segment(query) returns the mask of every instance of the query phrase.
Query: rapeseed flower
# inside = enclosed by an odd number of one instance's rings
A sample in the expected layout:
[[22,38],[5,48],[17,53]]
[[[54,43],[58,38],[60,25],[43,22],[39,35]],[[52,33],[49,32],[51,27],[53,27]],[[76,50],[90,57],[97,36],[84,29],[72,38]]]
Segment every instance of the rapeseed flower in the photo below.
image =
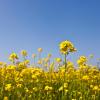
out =
[[6,84],[5,89],[7,91],[11,91],[12,87],[12,85],[10,84]]
[[11,55],[10,53],[9,60],[14,61],[16,59],[18,59],[18,57],[16,53],[12,53]]
[[21,53],[22,56],[27,56],[27,51],[26,50],[22,50]]
[[44,90],[49,91],[53,90],[53,88],[49,86],[45,86]]
[[70,52],[74,52],[75,50],[74,46],[70,41],[66,40],[64,41],[63,41],[59,44],[60,52],[66,54],[68,54]]
[[38,52],[42,52],[44,50],[42,48],[38,48]]
[[7,96],[5,96],[3,100],[9,100]]

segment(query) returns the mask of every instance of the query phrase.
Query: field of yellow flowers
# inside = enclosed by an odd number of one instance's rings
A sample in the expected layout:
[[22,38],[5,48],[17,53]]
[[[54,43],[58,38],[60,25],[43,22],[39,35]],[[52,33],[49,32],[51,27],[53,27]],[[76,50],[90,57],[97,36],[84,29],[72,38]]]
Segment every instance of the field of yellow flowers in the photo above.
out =
[[[48,54],[47,57],[43,58],[41,57],[42,49],[43,48],[38,48],[38,61],[36,61],[37,54],[32,54],[32,59],[33,57],[34,63],[32,64],[30,64],[30,62],[27,58],[27,52],[24,50],[21,51],[21,54],[23,58],[23,61],[19,61],[19,58],[17,54],[16,53],[12,53],[9,57],[9,59],[11,62],[11,64],[7,64],[3,62],[0,62],[0,100],[100,100],[100,72],[98,68],[94,66],[90,65],[87,64],[88,58],[87,58],[84,56],[80,56],[80,57],[77,61],[77,69],[72,62],[66,60],[69,53],[76,52],[76,50],[74,46],[70,41],[66,40],[67,41],[63,41],[59,44],[59,48],[61,53],[64,57],[64,60],[60,58],[55,58],[55,60],[53,61],[51,61],[51,54]],[[56,70],[54,70],[56,66],[57,67],[59,68]]]

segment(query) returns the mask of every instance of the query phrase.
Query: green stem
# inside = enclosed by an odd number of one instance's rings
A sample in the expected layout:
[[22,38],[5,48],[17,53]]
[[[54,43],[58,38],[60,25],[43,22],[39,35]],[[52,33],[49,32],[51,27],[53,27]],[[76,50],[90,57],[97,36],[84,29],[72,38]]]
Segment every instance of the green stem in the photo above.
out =
[[66,56],[68,55],[65,54],[64,62],[65,64],[65,70],[64,74],[63,87],[62,96],[62,100],[66,99],[65,98],[64,87],[64,86],[66,75],[66,73],[67,69],[66,71],[67,65]]
[[66,57],[67,55],[65,53],[65,60],[64,58],[65,62],[64,60],[65,64],[65,68],[64,77],[64,83],[65,81],[65,77],[67,65]]
[[65,73],[66,71],[67,64],[66,57],[67,55],[65,53]]

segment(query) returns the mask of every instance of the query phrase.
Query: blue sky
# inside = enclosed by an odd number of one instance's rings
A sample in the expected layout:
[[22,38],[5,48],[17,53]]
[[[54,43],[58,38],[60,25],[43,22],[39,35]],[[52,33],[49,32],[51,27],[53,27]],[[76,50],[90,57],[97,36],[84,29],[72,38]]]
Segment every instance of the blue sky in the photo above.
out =
[[13,51],[14,51],[19,54],[20,50],[24,49],[28,51],[30,56],[33,53],[37,53],[37,49],[38,47],[42,47],[44,49],[43,54],[44,57],[47,53],[52,53],[54,58],[55,57],[59,57],[59,49],[58,45],[60,41],[67,40],[69,40],[73,42],[78,51],[75,53],[69,56],[69,59],[74,60],[76,60],[80,55],[84,55],[89,56],[87,55],[93,54],[95,55],[95,59],[100,57],[100,44],[99,46],[100,40],[100,0],[0,0],[0,60],[7,61],[7,58],[9,54]]

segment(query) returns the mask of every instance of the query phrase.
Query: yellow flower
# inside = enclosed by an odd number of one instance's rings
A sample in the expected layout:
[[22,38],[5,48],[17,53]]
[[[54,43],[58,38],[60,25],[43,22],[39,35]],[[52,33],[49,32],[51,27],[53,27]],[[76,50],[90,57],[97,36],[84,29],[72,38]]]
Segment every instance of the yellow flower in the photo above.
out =
[[36,88],[38,87],[34,87],[33,90],[35,92],[37,92],[38,89]]
[[84,62],[88,61],[86,60],[88,59],[84,56],[80,56],[80,60]]
[[30,98],[33,96],[31,95],[27,96]]
[[11,87],[12,88],[11,84],[6,84],[5,89],[7,91],[11,91]]
[[68,83],[64,83],[64,88],[67,88],[68,87]]
[[37,63],[41,65],[43,63],[42,59],[39,59]]
[[44,58],[45,63],[49,62],[50,59],[47,57],[48,58]]
[[37,79],[37,76],[33,74],[32,77],[32,79]]
[[53,55],[50,54],[48,54],[48,58],[49,58]]
[[66,53],[73,52],[75,51],[75,49],[73,45],[70,41],[66,40],[67,41],[62,41],[59,46],[60,48],[61,53],[65,53],[64,54]]
[[59,89],[59,91],[63,91],[64,88],[66,91],[67,86],[68,88],[68,83],[64,83],[63,86],[62,85]]
[[95,91],[99,90],[99,87],[98,86],[94,86],[93,90]]
[[82,95],[79,99],[80,100],[84,99],[83,98]]
[[76,52],[77,50],[77,49],[73,47],[74,48],[70,48],[70,52]]
[[82,60],[77,60],[77,63],[78,65],[82,65],[84,63],[80,61]]
[[9,57],[9,58],[11,61],[17,59],[18,59],[18,57],[16,53],[12,53]]
[[0,66],[4,65],[4,62],[0,62]]
[[25,92],[28,93],[29,91],[29,90],[26,86],[25,88]]
[[83,94],[81,92],[77,92],[79,96],[80,95]]
[[93,88],[93,85],[90,85],[90,88]]
[[63,86],[62,85],[59,89],[59,91],[62,91],[63,90]]
[[87,59],[85,56],[79,56],[81,57],[77,60],[77,64],[82,65],[85,63],[86,63]]
[[84,80],[89,80],[89,76],[86,75],[81,78]]
[[23,87],[21,86],[23,85],[18,83],[17,86],[19,88]]
[[27,56],[27,51],[26,50],[22,50],[21,53],[22,56]]
[[68,61],[67,64],[68,67],[74,67],[74,64],[72,62]]
[[44,67],[47,67],[50,66],[46,63],[45,65],[44,63]]
[[62,61],[61,58],[56,58],[56,62],[59,63]]
[[50,91],[54,88],[47,86],[45,86],[44,90],[49,91]]
[[65,94],[69,93],[68,92],[67,88],[66,90],[65,88]]
[[31,62],[28,60],[26,60],[23,62],[25,66],[26,65],[27,65]]
[[44,50],[42,48],[38,48],[38,52],[42,52]]
[[8,100],[8,97],[6,95],[3,100]]
[[9,70],[15,70],[16,68],[16,66],[12,65],[8,65],[7,68]]

